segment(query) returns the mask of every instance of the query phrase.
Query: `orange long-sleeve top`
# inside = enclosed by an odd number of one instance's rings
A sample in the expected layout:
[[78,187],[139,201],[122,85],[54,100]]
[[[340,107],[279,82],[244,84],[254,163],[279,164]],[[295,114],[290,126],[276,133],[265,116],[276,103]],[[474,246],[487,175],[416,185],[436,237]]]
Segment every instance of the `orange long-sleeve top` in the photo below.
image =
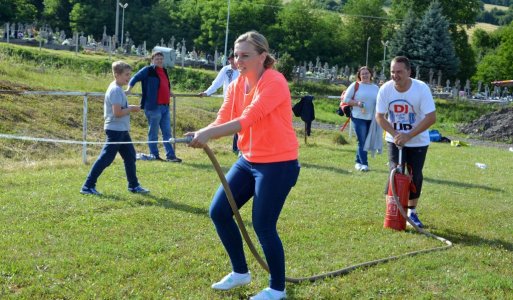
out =
[[266,69],[262,75],[256,86],[246,94],[245,89],[245,76],[240,76],[229,85],[226,97],[219,111],[216,119],[211,125],[220,125],[232,120],[238,120],[242,128],[239,132],[238,147],[245,159],[255,163],[267,163],[293,160],[298,158],[298,143],[292,121],[292,111],[290,91],[286,80],[282,74],[272,69]]

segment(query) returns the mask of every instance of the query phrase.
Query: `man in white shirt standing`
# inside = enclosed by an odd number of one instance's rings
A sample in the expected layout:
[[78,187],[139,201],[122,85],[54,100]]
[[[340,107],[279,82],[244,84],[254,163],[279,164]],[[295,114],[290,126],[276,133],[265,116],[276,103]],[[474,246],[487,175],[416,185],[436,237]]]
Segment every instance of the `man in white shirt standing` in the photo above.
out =
[[[215,92],[222,86],[223,88],[223,97],[226,97],[226,92],[229,84],[237,79],[239,75],[239,72],[235,64],[234,59],[234,55],[233,53],[229,55],[228,60],[229,63],[220,70],[215,79],[210,86],[205,91],[198,94],[200,97],[212,95]],[[236,153],[239,151],[237,145],[238,135],[234,133],[233,140],[232,150]]]
[[402,148],[403,163],[407,164],[412,168],[413,182],[417,190],[410,192],[408,207],[408,217],[419,227],[424,227],[417,214],[416,207],[421,193],[423,178],[422,171],[430,141],[428,130],[430,126],[436,122],[435,104],[430,89],[424,82],[410,78],[411,72],[411,66],[407,57],[399,56],[393,59],[391,63],[391,74],[392,80],[385,83],[378,92],[376,108],[376,121],[386,132],[386,139],[388,146],[389,166],[392,170],[398,163],[398,147]]

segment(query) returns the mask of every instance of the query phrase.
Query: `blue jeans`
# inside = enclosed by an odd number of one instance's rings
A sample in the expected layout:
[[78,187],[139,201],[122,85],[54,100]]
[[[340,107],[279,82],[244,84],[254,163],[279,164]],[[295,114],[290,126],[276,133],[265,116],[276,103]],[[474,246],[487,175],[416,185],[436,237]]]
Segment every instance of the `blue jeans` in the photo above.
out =
[[[250,163],[241,156],[227,173],[226,177],[236,203],[239,209],[253,197],[252,218],[254,228],[270,269],[270,287],[277,290],[285,290],[285,259],[283,247],[276,228],[277,222],[286,198],[291,189],[295,184],[299,175],[300,167],[297,160],[272,163]],[[223,188],[220,186],[214,196],[209,212],[219,236],[230,258],[233,271],[239,273],[247,273],[248,269],[243,249],[242,237],[234,220],[232,211]]]
[[368,155],[367,151],[364,151],[365,140],[366,140],[369,131],[371,120],[360,119],[356,118],[351,118],[354,127],[358,142],[358,149],[357,149],[355,162],[364,165],[368,165]]
[[108,144],[110,142],[132,142],[128,131],[123,131],[105,130],[107,136],[106,141],[108,143],[103,146],[101,153],[92,167],[83,186],[91,188],[95,188],[98,178],[102,173],[114,160],[118,151],[123,159],[129,188],[133,188],[139,185],[136,173],[136,152],[133,144]]
[[[158,105],[158,108],[154,110],[145,110],[145,114],[147,118],[149,126],[148,135],[148,142],[154,142],[158,140],[159,127],[162,132],[163,141],[168,141],[172,136],[169,105]],[[176,158],[175,152],[172,146],[169,142],[164,142],[164,147],[166,151],[166,158],[171,159]],[[160,157],[157,143],[149,143],[148,145],[150,153],[156,157]]]

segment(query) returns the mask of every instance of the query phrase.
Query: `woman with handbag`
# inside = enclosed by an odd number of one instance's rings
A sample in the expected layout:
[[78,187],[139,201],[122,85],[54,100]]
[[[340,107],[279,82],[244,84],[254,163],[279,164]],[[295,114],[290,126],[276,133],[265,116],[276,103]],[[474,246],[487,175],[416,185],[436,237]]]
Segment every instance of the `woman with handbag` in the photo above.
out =
[[365,172],[369,170],[368,163],[368,152],[364,150],[365,142],[369,133],[371,123],[374,118],[377,94],[378,94],[379,87],[372,82],[372,73],[367,66],[362,66],[357,73],[357,81],[351,84],[347,89],[343,101],[352,107],[351,121],[355,130],[358,142],[358,147],[356,152],[355,169],[359,171]]

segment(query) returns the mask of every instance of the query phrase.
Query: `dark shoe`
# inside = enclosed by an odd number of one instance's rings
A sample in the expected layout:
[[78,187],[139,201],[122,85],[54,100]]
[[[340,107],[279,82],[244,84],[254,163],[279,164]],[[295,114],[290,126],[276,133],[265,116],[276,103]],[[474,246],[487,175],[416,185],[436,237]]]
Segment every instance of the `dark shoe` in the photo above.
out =
[[128,191],[133,192],[131,193],[144,194],[150,193],[150,191],[146,189],[139,185],[140,186],[138,186],[134,188],[128,188]]
[[166,161],[160,157],[157,156],[155,159],[155,160],[160,161]]
[[167,162],[180,163],[183,161],[179,158],[175,157],[176,158],[169,158],[168,157]]
[[91,188],[83,186],[80,191],[81,194],[88,195],[100,195],[102,194],[95,189],[96,188]]

